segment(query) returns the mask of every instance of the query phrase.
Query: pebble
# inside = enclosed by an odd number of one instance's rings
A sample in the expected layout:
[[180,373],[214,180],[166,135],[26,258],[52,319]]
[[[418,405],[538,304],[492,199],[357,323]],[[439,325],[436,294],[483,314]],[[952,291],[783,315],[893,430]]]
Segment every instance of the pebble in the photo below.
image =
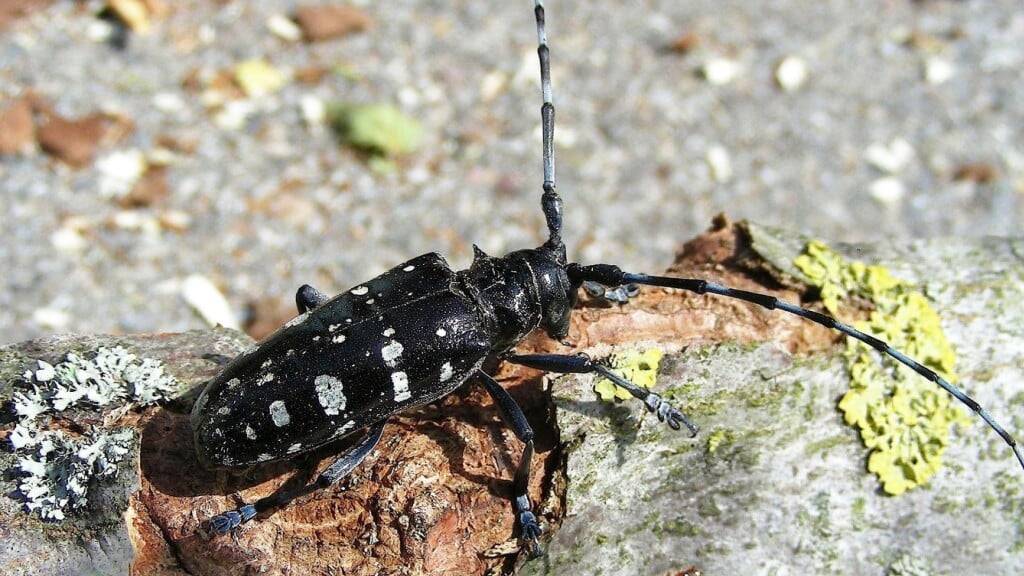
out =
[[0,112],[0,155],[10,155],[28,152],[35,147],[35,129],[32,114],[32,107],[28,98],[21,97],[7,102],[5,107]]
[[872,196],[875,200],[883,204],[892,205],[900,202],[905,195],[906,189],[902,181],[894,177],[883,177],[872,182],[869,189]]
[[299,103],[302,116],[307,125],[311,127],[321,126],[325,121],[326,117],[326,106],[323,100],[316,96],[307,94],[302,96]]
[[791,92],[796,90],[803,86],[807,79],[808,75],[808,69],[804,60],[795,56],[788,56],[780,62],[775,71],[775,77],[780,87],[787,92]]
[[943,58],[937,57],[932,57],[925,61],[925,78],[928,83],[934,85],[938,85],[944,83],[953,77],[955,73],[955,69],[952,63]]
[[358,7],[343,5],[328,5],[314,6],[297,7],[294,16],[297,24],[306,40],[312,42],[324,41],[341,37],[349,34],[363,31],[372,26],[373,22],[369,15]]
[[66,327],[71,321],[70,315],[63,311],[53,308],[47,308],[38,308],[33,311],[32,318],[33,322],[45,328],[55,330],[60,330]]
[[711,176],[716,182],[723,183],[728,182],[733,177],[733,172],[730,155],[724,147],[716,145],[708,149],[706,155],[706,160],[710,169]]
[[876,143],[869,146],[865,151],[864,155],[867,162],[880,171],[891,174],[899,173],[908,165],[915,155],[915,151],[911,144],[902,138],[896,138],[887,145]]
[[237,318],[223,294],[207,277],[199,274],[193,274],[184,279],[181,286],[181,294],[184,299],[209,325],[214,326],[220,325],[228,328],[239,329],[240,325]]
[[739,76],[741,69],[739,63],[733,60],[724,58],[713,58],[704,63],[702,70],[703,77],[712,85],[724,85],[730,83]]
[[108,198],[119,198],[128,194],[146,171],[147,163],[145,156],[140,150],[130,149],[111,153],[96,161],[96,168],[99,173],[99,179],[98,188],[101,195]]
[[78,119],[69,120],[56,116],[52,116],[38,129],[37,136],[40,145],[44,151],[58,159],[74,167],[81,167],[91,163],[101,141],[104,137],[106,129],[106,123],[101,115],[94,114]]
[[296,42],[302,39],[302,31],[298,25],[292,20],[281,14],[274,14],[269,17],[266,22],[266,26],[271,33],[280,38],[289,42]]
[[234,79],[240,89],[248,96],[252,98],[269,95],[281,89],[288,81],[287,76],[264,59],[251,59],[237,64],[234,69]]

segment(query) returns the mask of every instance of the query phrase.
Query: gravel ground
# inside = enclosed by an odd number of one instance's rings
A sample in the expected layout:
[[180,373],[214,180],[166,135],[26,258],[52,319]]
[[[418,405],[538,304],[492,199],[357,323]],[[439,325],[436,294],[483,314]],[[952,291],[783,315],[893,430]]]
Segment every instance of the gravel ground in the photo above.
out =
[[[492,254],[541,242],[539,98],[531,2],[398,1],[359,4],[377,23],[371,30],[324,43],[287,42],[267,30],[267,18],[296,8],[292,1],[172,2],[173,10],[145,35],[132,34],[123,51],[97,39],[99,2],[60,2],[13,23],[0,36],[0,100],[32,88],[70,118],[103,109],[132,118],[136,129],[125,141],[99,148],[96,161],[76,171],[40,152],[0,158],[0,343],[57,331],[124,332],[185,329],[205,324],[182,296],[185,278],[196,273],[215,282],[240,320],[251,302],[268,298],[289,301],[298,285],[308,282],[328,291],[341,290],[422,252],[441,251],[457,266],[468,265],[473,241]],[[551,2],[548,11],[556,105],[559,188],[566,202],[566,235],[573,259],[616,262],[636,271],[663,269],[680,242],[705,228],[716,212],[794,228],[833,241],[865,241],[884,237],[1018,235],[1024,205],[1024,19],[1019,0],[953,1],[678,0]],[[360,103],[391,102],[423,123],[425,143],[382,174],[320,126],[307,126],[299,104],[307,96]],[[238,129],[223,128],[198,92],[183,87],[186,78],[261,57],[285,72],[316,65],[340,69],[312,85],[293,80],[271,95],[250,99],[252,114]],[[177,154],[167,169],[168,197],[141,208],[125,209],[112,198],[101,167],[108,155],[133,150],[152,153],[161,134],[194,143],[194,152]],[[806,66],[806,82],[783,90],[775,69],[788,56],[790,72]],[[685,33],[700,41],[685,54],[667,48]]]

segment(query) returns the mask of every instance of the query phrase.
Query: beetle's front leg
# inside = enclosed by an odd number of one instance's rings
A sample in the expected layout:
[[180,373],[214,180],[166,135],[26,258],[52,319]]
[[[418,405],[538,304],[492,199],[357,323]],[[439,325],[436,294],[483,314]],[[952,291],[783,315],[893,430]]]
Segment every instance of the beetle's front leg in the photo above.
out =
[[477,373],[485,388],[498,406],[503,419],[513,430],[518,438],[525,444],[513,481],[513,504],[522,539],[528,548],[530,556],[536,558],[544,553],[538,540],[543,531],[536,516],[533,512],[528,494],[529,477],[534,449],[533,439],[534,434],[521,409],[512,397],[489,375],[481,371]]

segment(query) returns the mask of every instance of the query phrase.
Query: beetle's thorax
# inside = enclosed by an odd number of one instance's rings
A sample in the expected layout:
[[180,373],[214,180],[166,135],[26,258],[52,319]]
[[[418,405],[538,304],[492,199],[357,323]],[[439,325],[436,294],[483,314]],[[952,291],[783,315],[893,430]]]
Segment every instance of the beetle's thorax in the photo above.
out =
[[536,328],[543,327],[553,338],[562,339],[568,333],[569,317],[572,307],[570,282],[556,255],[545,248],[520,250],[498,258],[490,257],[474,246],[475,256],[470,268],[459,273],[466,288],[478,301],[484,320],[495,337],[494,351],[506,351]]

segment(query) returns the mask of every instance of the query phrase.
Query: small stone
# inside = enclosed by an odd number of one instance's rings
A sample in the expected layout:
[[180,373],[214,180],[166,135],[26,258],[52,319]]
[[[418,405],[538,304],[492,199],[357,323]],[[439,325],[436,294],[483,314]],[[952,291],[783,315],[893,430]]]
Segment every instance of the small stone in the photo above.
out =
[[303,68],[297,69],[294,73],[294,77],[297,82],[308,85],[316,85],[324,79],[330,71],[326,68],[321,66],[308,66]]
[[99,173],[99,193],[108,198],[122,198],[128,194],[146,171],[148,165],[144,154],[135,148],[111,153],[96,162],[96,167]]
[[775,78],[781,88],[787,92],[791,92],[797,90],[805,83],[808,76],[808,69],[805,61],[799,57],[793,56],[788,56],[780,62],[775,71]]
[[181,288],[181,293],[186,302],[211,326],[219,325],[230,328],[239,329],[239,323],[227,300],[219,289],[205,276],[198,274],[194,274],[187,277],[183,282]]
[[338,136],[352,146],[361,150],[384,157],[393,157],[412,152],[417,148],[422,140],[423,133],[421,125],[415,120],[391,105],[383,104],[353,105],[335,104],[328,108],[327,117]]
[[106,121],[102,116],[94,114],[80,119],[72,120],[67,120],[57,116],[51,116],[48,121],[39,128],[37,135],[40,145],[45,152],[58,159],[74,167],[83,167],[91,162],[101,141],[105,137]]
[[24,96],[16,99],[9,101],[0,113],[0,155],[13,155],[27,152],[33,149],[35,144],[35,129],[32,114],[32,106],[30,100]]
[[740,65],[736,61],[724,58],[713,58],[704,63],[702,70],[703,77],[712,85],[724,85],[729,83],[738,77],[741,70]]
[[158,221],[163,228],[176,232],[184,232],[190,227],[192,219],[189,214],[179,210],[169,210],[160,214]]
[[185,102],[179,94],[172,92],[162,92],[153,96],[152,102],[154,107],[159,111],[170,114],[178,114],[184,111],[186,107]]
[[481,99],[485,102],[493,101],[504,89],[508,81],[507,75],[503,72],[499,70],[494,70],[485,75],[481,83],[480,91]]
[[269,31],[277,37],[289,42],[296,42],[302,39],[302,31],[294,21],[282,14],[274,14],[267,19],[266,24]]
[[287,76],[265,60],[261,59],[253,59],[236,64],[234,71],[234,80],[242,91],[249,97],[260,97],[279,91],[287,82]]
[[322,5],[320,6],[302,6],[296,9],[294,19],[307,41],[316,42],[338,38],[352,33],[364,31],[374,24],[372,20],[363,10],[356,7],[344,5]]
[[870,193],[874,199],[883,204],[892,205],[900,202],[905,195],[906,191],[905,186],[902,181],[894,177],[886,177],[875,180],[870,186]]
[[65,223],[50,236],[50,241],[53,248],[59,252],[66,254],[76,254],[80,252],[85,248],[87,243],[85,239],[78,228]]
[[126,208],[141,208],[148,207],[161,202],[169,196],[169,186],[167,180],[167,168],[159,167],[148,167],[127,194],[119,198],[119,205]]
[[997,170],[993,165],[982,162],[964,164],[958,167],[953,177],[955,181],[968,181],[983,184],[987,184],[996,180],[999,175]]
[[88,39],[96,43],[106,43],[112,38],[115,31],[115,26],[108,21],[96,18],[89,22],[86,28],[86,35]]
[[867,162],[880,171],[891,174],[899,173],[908,165],[915,155],[915,151],[909,142],[901,138],[896,138],[886,145],[876,143],[868,147],[865,151],[865,158]]
[[301,97],[300,102],[300,107],[303,119],[309,127],[321,126],[325,121],[326,117],[326,106],[323,100],[316,96],[307,94]]
[[687,54],[691,52],[700,45],[700,37],[694,32],[690,31],[682,34],[679,36],[669,44],[669,49],[678,54]]
[[930,84],[935,85],[941,84],[951,79],[955,73],[955,69],[952,63],[943,58],[937,57],[930,57],[925,63],[925,71],[924,73],[926,81]]
[[126,25],[136,32],[144,34],[150,29],[150,11],[146,3],[141,0],[108,0],[107,5],[110,10]]
[[214,120],[218,127],[227,130],[239,130],[245,126],[249,118],[256,110],[255,104],[247,100],[226,102],[223,109],[215,115]]
[[706,158],[712,178],[717,182],[722,183],[728,182],[732,177],[733,173],[730,155],[724,147],[716,145],[707,150]]
[[34,322],[42,327],[49,329],[58,330],[65,328],[70,322],[71,318],[66,312],[53,308],[39,308],[33,311],[32,317]]

